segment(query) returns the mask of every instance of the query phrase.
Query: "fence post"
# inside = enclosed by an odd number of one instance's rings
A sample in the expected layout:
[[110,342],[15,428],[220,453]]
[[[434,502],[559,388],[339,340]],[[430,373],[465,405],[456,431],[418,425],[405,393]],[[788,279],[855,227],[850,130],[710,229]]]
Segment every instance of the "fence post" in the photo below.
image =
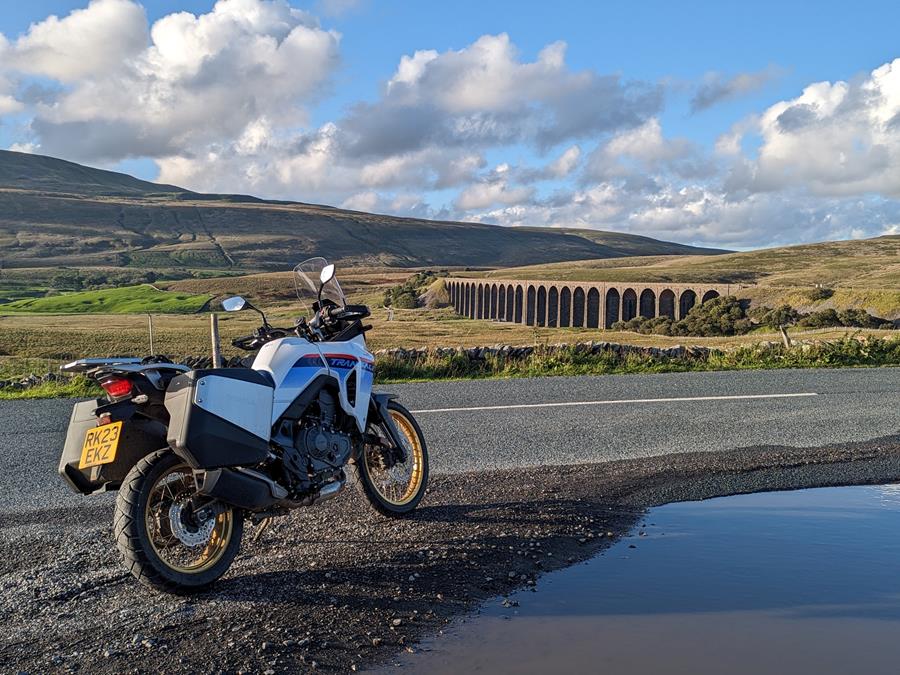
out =
[[214,312],[210,314],[211,324],[212,361],[213,368],[222,368],[222,363],[221,349],[218,324],[218,315]]

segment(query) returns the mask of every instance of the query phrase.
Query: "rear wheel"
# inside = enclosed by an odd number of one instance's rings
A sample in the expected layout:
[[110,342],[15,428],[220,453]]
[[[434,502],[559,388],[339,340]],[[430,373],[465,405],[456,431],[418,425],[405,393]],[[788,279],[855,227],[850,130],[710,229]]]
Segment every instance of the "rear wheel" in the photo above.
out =
[[243,531],[243,513],[228,506],[218,505],[207,513],[195,513],[192,499],[198,489],[192,469],[169,449],[156,452],[142,459],[127,475],[117,495],[114,525],[114,535],[126,566],[140,582],[158,589],[171,592],[190,592],[209,586],[227,571],[238,551]]
[[402,516],[414,510],[426,492],[428,476],[428,453],[423,433],[410,412],[396,401],[389,401],[388,412],[399,435],[402,446],[403,462],[390,455],[393,444],[383,422],[369,425],[367,432],[383,439],[381,444],[366,445],[355,464],[357,478],[356,485],[377,512],[390,517]]

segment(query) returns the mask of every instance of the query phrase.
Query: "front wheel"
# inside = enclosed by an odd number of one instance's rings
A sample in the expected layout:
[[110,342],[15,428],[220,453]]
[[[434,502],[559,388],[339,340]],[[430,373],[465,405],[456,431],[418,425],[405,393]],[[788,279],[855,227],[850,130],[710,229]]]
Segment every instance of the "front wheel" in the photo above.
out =
[[427,449],[423,433],[413,416],[404,406],[392,400],[388,402],[388,411],[402,445],[403,461],[398,461],[391,451],[393,445],[383,420],[369,424],[368,433],[381,438],[381,443],[376,445],[366,445],[355,462],[356,484],[375,510],[385,516],[400,517],[414,510],[426,492],[429,469]]
[[114,524],[114,536],[127,568],[141,582],[159,590],[181,593],[199,590],[210,585],[227,571],[239,549],[243,531],[243,513],[228,506],[195,513],[192,497],[196,494],[197,485],[191,468],[169,449],[150,454],[135,465],[126,477],[117,495]]

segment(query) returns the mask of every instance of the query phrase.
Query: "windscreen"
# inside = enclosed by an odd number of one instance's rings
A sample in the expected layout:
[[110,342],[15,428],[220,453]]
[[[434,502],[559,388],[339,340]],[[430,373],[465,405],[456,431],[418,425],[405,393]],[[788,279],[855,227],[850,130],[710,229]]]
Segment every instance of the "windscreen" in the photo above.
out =
[[[319,296],[320,276],[322,271],[328,264],[327,260],[321,257],[315,257],[307,260],[297,265],[294,270],[294,279],[298,297],[308,313],[312,313],[312,307]],[[346,304],[344,295],[336,276],[323,286],[321,296],[323,300],[329,300],[342,307]]]

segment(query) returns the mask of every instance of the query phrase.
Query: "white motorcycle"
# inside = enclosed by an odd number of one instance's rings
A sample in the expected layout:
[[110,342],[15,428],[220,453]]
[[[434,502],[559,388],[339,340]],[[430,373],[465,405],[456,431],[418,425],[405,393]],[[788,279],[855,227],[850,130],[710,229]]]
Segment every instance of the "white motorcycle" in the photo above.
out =
[[[87,493],[118,488],[113,532],[128,569],[142,582],[162,590],[181,592],[207,587],[227,571],[239,549],[245,517],[267,524],[268,519],[337,495],[345,485],[348,470],[355,472],[355,483],[378,513],[395,518],[413,511],[425,493],[428,477],[428,457],[424,435],[412,415],[389,394],[373,393],[374,357],[366,348],[364,319],[371,313],[366,306],[347,304],[331,263],[315,257],[295,267],[295,280],[301,300],[314,298],[312,319],[301,318],[293,328],[273,328],[263,313],[240,296],[223,301],[225,311],[257,310],[263,324],[254,334],[234,341],[236,347],[257,353],[250,368],[213,368],[172,374],[165,387],[164,408],[139,391],[137,379],[120,384],[132,375],[118,375],[112,361],[99,371],[108,399],[76,405],[59,471],[74,489]],[[149,450],[155,443],[143,430],[154,426],[164,430],[167,448]]]

